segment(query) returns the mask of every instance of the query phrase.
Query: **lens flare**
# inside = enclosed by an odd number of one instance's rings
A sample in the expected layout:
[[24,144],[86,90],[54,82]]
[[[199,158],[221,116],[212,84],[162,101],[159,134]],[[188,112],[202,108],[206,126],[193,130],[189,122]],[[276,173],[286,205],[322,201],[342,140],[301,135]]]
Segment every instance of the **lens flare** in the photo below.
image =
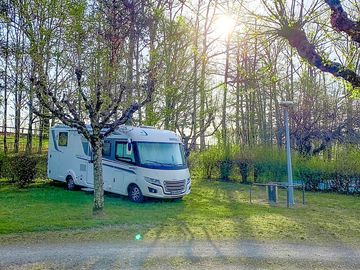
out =
[[215,22],[214,29],[216,33],[218,36],[227,37],[234,31],[236,25],[236,21],[234,17],[230,15],[222,14],[224,15],[219,16]]

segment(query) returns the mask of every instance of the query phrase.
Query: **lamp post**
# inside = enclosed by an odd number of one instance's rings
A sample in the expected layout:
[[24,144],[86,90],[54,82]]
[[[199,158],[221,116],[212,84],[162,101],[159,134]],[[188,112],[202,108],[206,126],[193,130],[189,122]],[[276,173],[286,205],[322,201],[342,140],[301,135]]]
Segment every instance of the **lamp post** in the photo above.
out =
[[284,109],[285,126],[286,148],[287,162],[288,182],[288,205],[292,207],[295,203],[294,198],[294,191],[292,173],[291,155],[290,142],[289,121],[289,116],[288,109],[294,105],[294,101],[280,101],[279,103]]

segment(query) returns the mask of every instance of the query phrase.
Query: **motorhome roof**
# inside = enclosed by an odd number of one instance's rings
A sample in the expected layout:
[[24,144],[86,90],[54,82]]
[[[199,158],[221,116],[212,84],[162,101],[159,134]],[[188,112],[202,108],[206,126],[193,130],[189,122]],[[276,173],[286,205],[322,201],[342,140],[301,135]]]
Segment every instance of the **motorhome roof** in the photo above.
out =
[[[176,133],[172,131],[166,130],[160,130],[153,127],[145,127],[141,126],[141,127],[121,125],[108,138],[129,138],[134,141],[155,142],[165,142],[180,143],[181,141],[180,137]],[[52,128],[59,129],[70,129],[76,131],[76,128],[71,128],[65,125],[57,125]],[[87,126],[89,131],[92,129],[91,126]],[[106,131],[106,129],[103,130]]]

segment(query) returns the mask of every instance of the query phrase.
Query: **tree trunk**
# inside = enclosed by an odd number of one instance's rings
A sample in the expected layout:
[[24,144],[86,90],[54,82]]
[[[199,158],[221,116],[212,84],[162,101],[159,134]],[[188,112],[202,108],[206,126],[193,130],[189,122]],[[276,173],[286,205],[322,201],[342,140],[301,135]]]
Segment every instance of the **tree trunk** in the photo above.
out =
[[[43,146],[44,131],[45,127],[45,121],[44,123],[45,119],[42,117],[40,117],[39,127],[39,131],[38,140],[39,138],[38,145],[38,154],[41,154]],[[42,107],[41,112],[44,113],[44,109]]]
[[5,52],[5,59],[4,78],[4,101],[3,130],[3,141],[4,153],[6,154],[8,150],[7,145],[7,111],[8,99],[7,95],[8,83],[8,79],[7,81],[8,76],[7,72],[8,68],[9,48],[9,23],[7,23],[6,30]]
[[[33,83],[30,83],[29,88],[29,107],[28,126],[27,138],[26,147],[26,153],[30,154],[32,152],[32,148],[33,130],[32,126],[33,124],[33,102],[34,96],[33,87]],[[30,78],[34,78],[35,74],[35,70],[32,62],[31,73]]]
[[102,140],[98,137],[100,136],[93,135],[92,145],[93,151],[93,157],[94,157],[93,161],[94,189],[94,195],[93,214],[96,215],[101,214],[104,206],[104,195],[103,182],[102,161],[102,147],[103,149]]
[[210,15],[211,7],[211,1],[209,1],[206,10],[202,43],[201,64],[200,83],[199,87],[200,103],[199,122],[200,138],[200,150],[204,150],[206,146],[205,143],[205,111],[206,91],[205,89],[206,71],[208,63],[208,38],[209,26],[211,23]]
[[230,36],[229,34],[226,44],[226,57],[225,64],[224,83],[223,103],[222,106],[222,123],[221,121],[222,127],[222,138],[224,145],[227,145],[228,138],[227,137],[226,115],[227,102],[228,82],[229,61],[230,55]]
[[[141,99],[141,94],[140,75],[140,52],[140,42],[139,37],[137,34],[136,41],[136,51],[135,64],[136,72],[135,79],[138,103]],[[140,127],[142,124],[142,112],[141,107],[138,111],[138,123]]]
[[[154,17],[150,20],[149,25],[149,30],[150,34],[149,41],[149,67],[150,73],[148,79],[148,83],[149,83],[154,80],[153,75],[154,77],[153,71],[156,59],[154,59],[155,47],[156,32],[157,26],[157,22],[154,14]],[[145,125],[147,125],[152,126],[156,124],[155,114],[154,107],[154,103],[155,102],[151,101],[145,105]],[[153,100],[155,99],[153,94]]]
[[20,95],[18,79],[19,75],[19,60],[18,55],[16,52],[15,59],[15,79],[14,88],[15,114],[14,125],[15,123],[14,138],[14,152],[17,153],[19,152],[20,129]]
[[240,75],[241,61],[240,56],[241,58],[240,51],[240,42],[239,40],[237,45],[236,62],[236,99],[235,110],[236,108],[235,115],[235,144],[241,145],[241,140],[240,121],[240,106],[243,104],[240,104],[240,98],[241,92],[240,79],[241,81]]
[[200,6],[200,2],[198,2],[197,9],[194,33],[193,48],[194,46],[193,55],[193,75],[194,73],[193,80],[192,102],[192,104],[191,125],[193,135],[195,138],[197,131],[197,105],[198,97],[197,99],[198,93],[198,65],[199,59],[198,61],[199,49],[198,43],[199,37],[199,26]]

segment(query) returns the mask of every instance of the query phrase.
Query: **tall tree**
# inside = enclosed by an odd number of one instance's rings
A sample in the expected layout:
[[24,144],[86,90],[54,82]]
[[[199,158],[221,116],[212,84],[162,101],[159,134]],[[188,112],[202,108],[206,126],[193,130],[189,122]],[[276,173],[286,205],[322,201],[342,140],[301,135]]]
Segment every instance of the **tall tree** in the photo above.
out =
[[8,17],[10,14],[10,6],[9,1],[3,1],[1,7],[1,15],[5,18],[5,22],[6,26],[5,31],[6,34],[4,50],[5,50],[4,55],[5,60],[4,75],[4,92],[3,97],[4,101],[3,124],[3,141],[4,153],[6,154],[8,150],[7,143],[7,122],[8,112],[7,114],[8,108],[8,77],[9,55],[9,41],[10,29],[10,25]]
[[[90,143],[94,156],[94,213],[100,213],[104,207],[102,168],[102,155],[103,139],[109,135],[120,125],[128,121],[139,108],[151,100],[151,96],[154,89],[155,82],[150,79],[144,87],[145,98],[140,102],[135,101],[127,102],[124,98],[130,96],[135,89],[125,81],[120,80],[118,75],[122,67],[122,51],[126,40],[129,36],[131,25],[131,15],[135,6],[135,2],[121,1],[104,1],[89,3],[82,1],[71,3],[64,1],[49,1],[45,0],[34,2],[13,1],[14,6],[24,22],[23,30],[29,42],[29,55],[32,61],[34,69],[34,75],[31,79],[34,92],[41,105],[45,110],[40,111],[33,106],[34,113],[49,118],[47,111],[56,117],[65,124],[78,130]],[[60,92],[55,92],[50,82],[46,67],[47,54],[52,54],[51,46],[57,37],[59,28],[66,28],[67,19],[83,20],[86,35],[82,42],[87,44],[86,52],[88,56],[86,65],[77,65],[73,73],[77,87],[73,89],[64,89]],[[75,10],[82,12],[83,16],[68,16]],[[77,105],[79,96],[84,110],[79,110]],[[118,111],[122,112],[118,118],[114,118]],[[155,73],[154,68],[146,73]],[[86,8],[92,11],[86,14]],[[91,129],[86,126],[89,121]],[[73,46],[72,42],[67,44]]]

